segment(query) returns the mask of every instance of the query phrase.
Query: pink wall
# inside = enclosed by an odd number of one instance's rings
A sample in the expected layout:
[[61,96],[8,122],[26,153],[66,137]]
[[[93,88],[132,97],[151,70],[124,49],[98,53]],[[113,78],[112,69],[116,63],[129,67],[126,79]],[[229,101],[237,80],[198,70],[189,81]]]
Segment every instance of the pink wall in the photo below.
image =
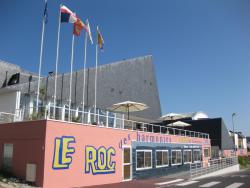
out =
[[[236,154],[238,156],[248,156],[248,154],[247,149],[237,149]],[[233,150],[224,150],[223,153],[224,157],[230,157],[234,155],[234,154]]]
[[[116,129],[96,127],[94,126],[86,126],[53,121],[48,121],[47,125],[46,134],[45,168],[44,171],[44,188],[53,188],[58,187],[62,188],[75,187],[103,184],[120,182],[123,180],[122,175],[122,152],[121,145],[131,145],[131,141],[134,141],[138,139],[138,132],[134,131]],[[99,149],[102,145],[105,149],[112,148],[115,150],[115,155],[112,155],[108,165],[111,166],[115,163],[115,173],[99,174],[94,175],[91,173],[85,172],[86,162],[86,147],[89,146]],[[194,143],[201,144],[205,147],[210,147],[210,140],[206,139],[181,137],[166,135],[140,132],[140,140],[143,137],[149,139],[155,139],[154,142],[161,140],[165,139],[165,142]],[[60,149],[56,149],[55,145],[61,143],[64,138],[69,139],[73,139],[75,140],[64,147],[75,148],[75,151],[67,155],[68,163],[60,162],[54,153]],[[67,166],[62,169],[55,169],[56,165]],[[71,156],[73,161],[68,160]]]
[[37,166],[37,180],[36,184],[41,187],[43,183],[43,172],[44,150],[45,133],[46,125],[46,121],[31,121],[29,122],[17,122],[15,123],[1,124],[0,127],[0,169],[2,165],[3,153],[3,149],[4,143],[10,143],[14,144],[13,147],[13,156],[12,167],[13,165],[12,171],[15,176],[25,179],[26,177],[26,163],[35,163]]
[[[123,180],[122,175],[122,145],[131,146],[132,141],[179,143],[187,143],[202,144],[202,148],[210,147],[210,139],[193,138],[178,136],[158,134],[159,133],[147,133],[128,130],[124,130],[92,126],[85,126],[73,123],[71,124],[65,122],[49,121],[30,121],[26,122],[19,122],[0,125],[0,159],[3,158],[3,147],[4,143],[14,143],[13,166],[13,173],[18,177],[25,179],[26,173],[26,163],[35,163],[37,166],[37,178],[36,185],[46,188],[64,188],[113,183],[120,182]],[[86,169],[87,165],[94,161],[95,157],[104,159],[106,160],[97,160],[98,165],[94,166],[95,169]],[[87,149],[92,149],[87,157]],[[0,160],[0,168],[2,161]]]
[[[44,181],[44,188],[53,188],[58,187],[63,188],[83,186],[99,184],[122,182],[122,151],[119,147],[119,142],[122,138],[127,137],[128,131],[124,131],[104,128],[99,128],[88,126],[84,126],[80,125],[49,121],[47,125],[45,160]],[[111,174],[104,174],[92,175],[92,173],[86,174],[85,171],[85,148],[88,144],[88,146],[93,146],[96,148],[103,146],[106,148],[114,147],[116,153],[112,160],[116,162],[115,173]],[[74,136],[76,142],[69,145],[75,148],[75,152],[72,156],[72,162],[69,167],[69,169],[55,170],[52,168],[54,152],[54,147],[55,137],[61,137],[64,136]],[[135,138],[136,132],[131,133],[131,138]]]

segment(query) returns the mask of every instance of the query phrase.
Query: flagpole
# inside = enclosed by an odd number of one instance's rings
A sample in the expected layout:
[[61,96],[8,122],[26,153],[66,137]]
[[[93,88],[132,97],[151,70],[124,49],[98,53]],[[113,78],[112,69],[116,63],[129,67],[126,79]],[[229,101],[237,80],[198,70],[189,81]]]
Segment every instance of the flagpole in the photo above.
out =
[[[41,68],[42,64],[43,50],[44,35],[45,25],[45,15],[43,15],[42,33],[41,40],[40,52],[39,67],[38,83],[37,92],[36,108],[36,113],[38,113],[39,98],[40,90],[40,84]],[[47,0],[45,0],[45,6],[46,6],[48,5],[46,5],[47,1]],[[47,8],[47,7],[44,7],[46,8]]]
[[85,32],[85,43],[84,47],[85,45],[84,51],[84,55],[85,53],[84,58],[84,69],[83,78],[84,76],[83,81],[83,91],[82,106],[82,110],[83,108],[82,112],[83,110],[82,117],[82,123],[84,123],[84,114],[85,98],[85,90],[86,74],[86,68],[87,52],[87,40],[88,34],[89,33]]
[[95,76],[95,91],[94,106],[94,115],[95,113],[94,118],[94,120],[97,124],[96,119],[96,108],[97,94],[97,72],[98,58],[98,44],[96,44],[96,61]]
[[61,8],[62,4],[61,3],[59,10],[59,14],[58,27],[57,42],[56,57],[56,65],[55,76],[55,80],[54,95],[54,105],[53,116],[55,119],[55,111],[56,103],[57,87],[57,82],[58,66],[59,52],[60,38],[60,34],[61,18]]
[[70,88],[69,95],[69,115],[68,119],[70,122],[71,118],[71,102],[72,88],[72,77],[73,67],[74,53],[74,35],[73,33],[72,40],[71,55],[71,65],[70,80],[70,86],[69,90]]

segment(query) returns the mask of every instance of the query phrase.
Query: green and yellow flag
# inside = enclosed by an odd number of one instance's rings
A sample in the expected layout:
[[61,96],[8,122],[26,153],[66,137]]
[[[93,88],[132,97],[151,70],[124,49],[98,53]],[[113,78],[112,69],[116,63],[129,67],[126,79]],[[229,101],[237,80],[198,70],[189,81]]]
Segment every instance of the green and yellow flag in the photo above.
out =
[[103,49],[104,43],[103,37],[102,36],[98,27],[97,28],[97,43],[100,49]]

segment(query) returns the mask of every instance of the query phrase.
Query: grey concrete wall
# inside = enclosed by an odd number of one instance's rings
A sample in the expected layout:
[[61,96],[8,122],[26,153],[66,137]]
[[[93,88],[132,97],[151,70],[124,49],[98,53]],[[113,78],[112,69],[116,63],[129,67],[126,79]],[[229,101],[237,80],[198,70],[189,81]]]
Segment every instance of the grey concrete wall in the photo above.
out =
[[[97,97],[97,108],[105,109],[111,106],[112,104],[129,100],[139,102],[146,103],[149,107],[147,110],[139,112],[131,113],[131,115],[153,120],[158,119],[161,115],[161,110],[156,78],[152,60],[152,56],[145,56],[143,57],[135,58],[104,65],[98,67]],[[83,80],[84,71],[83,69],[73,73],[72,86],[72,96],[71,100],[73,104],[76,103],[76,106],[81,106],[82,102]],[[57,102],[59,103],[67,104],[69,97],[69,82],[70,74],[67,73],[63,75],[58,75],[57,80]],[[94,106],[94,86],[95,68],[86,69],[85,105],[89,107]],[[37,90],[37,81],[32,81],[34,82],[21,84],[9,87],[9,88],[21,90],[22,93],[28,93],[35,94]],[[54,93],[54,77],[42,78],[41,87],[47,88],[47,95],[49,100],[53,101],[52,97]]]

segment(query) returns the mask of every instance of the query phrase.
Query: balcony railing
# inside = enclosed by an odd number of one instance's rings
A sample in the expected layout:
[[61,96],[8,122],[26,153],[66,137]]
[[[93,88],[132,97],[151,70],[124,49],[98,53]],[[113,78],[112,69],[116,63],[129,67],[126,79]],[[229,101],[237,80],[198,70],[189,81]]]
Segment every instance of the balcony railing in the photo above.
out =
[[94,110],[87,110],[83,111],[78,109],[70,109],[63,107],[56,106],[48,104],[49,105],[39,107],[37,114],[35,108],[29,108],[17,110],[16,114],[13,115],[17,117],[10,119],[13,121],[35,120],[40,119],[46,119],[57,120],[65,122],[72,122],[86,125],[103,127],[110,128],[127,130],[148,132],[155,133],[165,134],[170,135],[175,135],[187,137],[192,137],[209,139],[209,135],[205,133],[198,132],[181,129],[163,126],[150,123],[141,122],[130,120],[125,119],[123,114],[110,112],[109,111],[105,111],[98,109],[96,114],[92,112]]
[[8,122],[12,122],[15,121],[16,115],[12,113],[2,112],[0,112],[0,123]]

